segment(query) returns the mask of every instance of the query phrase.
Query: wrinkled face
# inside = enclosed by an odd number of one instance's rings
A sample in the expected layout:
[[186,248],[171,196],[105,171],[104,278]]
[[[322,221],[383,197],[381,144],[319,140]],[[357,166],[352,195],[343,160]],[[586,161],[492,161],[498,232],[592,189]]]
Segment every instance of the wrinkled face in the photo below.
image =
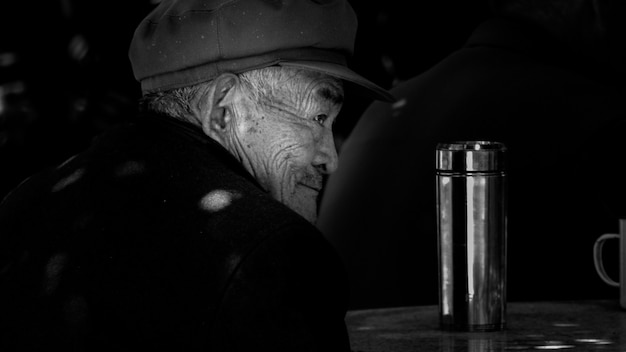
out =
[[242,99],[238,100],[234,114],[236,118],[231,134],[231,142],[235,147],[237,155],[248,170],[272,196],[313,223],[317,220],[317,202],[322,187],[323,175],[331,173],[337,169],[337,155],[333,139],[332,125],[341,108],[343,97],[343,89],[340,81],[328,76],[310,71],[275,68],[270,69],[281,73],[269,79],[268,83],[243,89]]

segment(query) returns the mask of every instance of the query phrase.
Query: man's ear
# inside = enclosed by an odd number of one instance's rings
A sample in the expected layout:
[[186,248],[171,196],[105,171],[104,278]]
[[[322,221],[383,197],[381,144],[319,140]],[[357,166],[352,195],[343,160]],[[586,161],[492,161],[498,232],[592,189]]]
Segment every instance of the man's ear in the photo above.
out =
[[204,133],[210,137],[223,144],[225,134],[228,126],[234,118],[233,113],[232,104],[235,100],[236,87],[239,85],[239,78],[235,74],[229,73],[224,73],[214,79],[214,86],[207,96],[208,102],[207,101],[208,110],[203,113],[202,118],[202,128]]

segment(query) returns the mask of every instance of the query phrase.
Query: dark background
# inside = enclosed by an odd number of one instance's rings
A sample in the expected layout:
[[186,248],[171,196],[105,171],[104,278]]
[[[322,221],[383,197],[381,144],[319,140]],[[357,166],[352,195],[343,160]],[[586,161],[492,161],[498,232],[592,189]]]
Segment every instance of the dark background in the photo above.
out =
[[[0,199],[20,182],[34,172],[59,163],[87,147],[93,138],[108,127],[133,117],[140,94],[139,84],[134,80],[127,52],[135,27],[156,4],[157,0],[140,0],[104,2],[66,0],[12,1],[2,1],[0,15]],[[463,44],[475,25],[487,16],[486,6],[481,0],[389,1],[378,2],[352,0],[352,4],[360,21],[354,56],[349,63],[352,68],[381,86],[387,88],[425,70]],[[336,124],[335,130],[339,147],[371,100],[348,94],[344,108]]]

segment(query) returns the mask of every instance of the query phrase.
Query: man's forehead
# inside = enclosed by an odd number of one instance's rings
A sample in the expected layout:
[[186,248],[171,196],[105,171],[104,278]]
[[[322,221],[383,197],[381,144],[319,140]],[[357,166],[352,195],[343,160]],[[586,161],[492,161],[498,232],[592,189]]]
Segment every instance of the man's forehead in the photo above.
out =
[[279,94],[301,99],[318,99],[328,101],[334,104],[342,104],[344,93],[342,80],[326,74],[318,72],[300,69],[281,68],[283,74],[279,75],[273,84],[277,85],[272,90],[276,93],[280,92]]

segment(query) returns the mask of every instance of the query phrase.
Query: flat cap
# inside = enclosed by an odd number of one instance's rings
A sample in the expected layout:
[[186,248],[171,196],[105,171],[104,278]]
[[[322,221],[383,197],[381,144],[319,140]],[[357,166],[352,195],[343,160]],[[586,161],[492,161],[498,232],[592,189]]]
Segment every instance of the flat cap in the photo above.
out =
[[140,82],[143,94],[191,85],[210,80],[225,72],[238,73],[274,65],[291,66],[322,72],[362,87],[376,99],[387,101],[395,100],[389,92],[348,68],[347,61],[353,54],[358,19],[347,0],[163,0],[137,27],[130,45],[129,56],[135,78]]

